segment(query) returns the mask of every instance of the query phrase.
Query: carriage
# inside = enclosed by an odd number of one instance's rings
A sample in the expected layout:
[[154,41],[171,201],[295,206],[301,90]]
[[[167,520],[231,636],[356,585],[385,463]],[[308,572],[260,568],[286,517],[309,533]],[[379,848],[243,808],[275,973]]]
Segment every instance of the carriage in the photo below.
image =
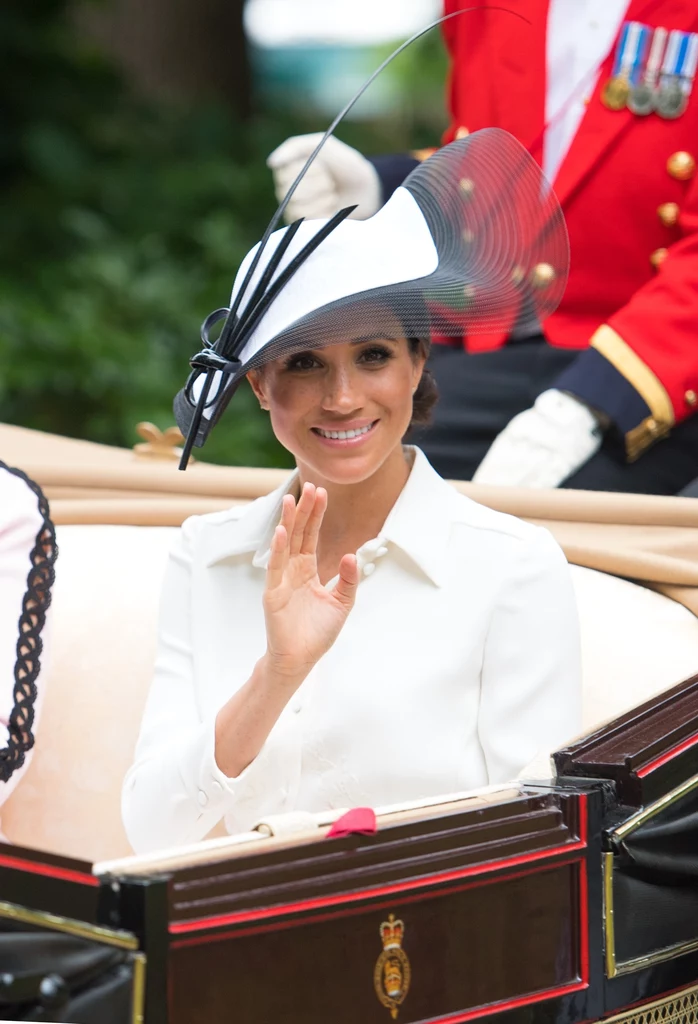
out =
[[695,1024],[698,1012],[698,503],[676,498],[494,490],[459,484],[477,499],[551,527],[571,561],[582,621],[584,656],[584,735],[526,769],[511,784],[376,809],[375,831],[348,807],[322,815],[279,815],[240,835],[213,834],[199,845],[132,856],[119,819],[119,784],[131,756],[152,666],[158,593],[172,532],[189,515],[248,500],[278,485],[279,472],[195,465],[185,477],[167,457],[168,441],[154,434],[138,454],[3,426],[0,439],[4,461],[23,467],[49,497],[59,545],[48,668],[33,763],[0,812],[6,842],[0,846],[0,1019],[117,1024],[272,1024],[381,1024],[448,1024],[488,1018],[519,1024],[568,1024],[605,1019],[642,1024]]

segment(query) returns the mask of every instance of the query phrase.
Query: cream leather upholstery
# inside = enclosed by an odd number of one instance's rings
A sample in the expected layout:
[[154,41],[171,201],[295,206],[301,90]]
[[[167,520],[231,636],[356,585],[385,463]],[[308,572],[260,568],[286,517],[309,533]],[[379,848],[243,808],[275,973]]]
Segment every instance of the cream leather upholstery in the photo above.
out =
[[[57,531],[59,550],[53,599],[53,649],[39,736],[31,766],[2,810],[2,826],[10,842],[94,861],[116,858],[130,853],[120,820],[120,785],[131,758],[152,669],[159,593],[173,527],[91,526],[60,526]],[[614,577],[583,568],[572,567],[582,626],[585,687],[584,723],[587,730],[698,671],[698,621],[686,608],[656,593]]]

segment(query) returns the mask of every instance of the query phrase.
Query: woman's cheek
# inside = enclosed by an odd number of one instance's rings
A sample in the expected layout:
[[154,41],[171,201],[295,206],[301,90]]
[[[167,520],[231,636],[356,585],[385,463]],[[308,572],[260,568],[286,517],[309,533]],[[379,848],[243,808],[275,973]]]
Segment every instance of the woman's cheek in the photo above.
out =
[[287,442],[292,443],[294,437],[297,437],[309,403],[308,389],[303,386],[302,382],[294,382],[294,386],[280,386],[273,391],[270,404],[272,427],[277,437],[283,445]]

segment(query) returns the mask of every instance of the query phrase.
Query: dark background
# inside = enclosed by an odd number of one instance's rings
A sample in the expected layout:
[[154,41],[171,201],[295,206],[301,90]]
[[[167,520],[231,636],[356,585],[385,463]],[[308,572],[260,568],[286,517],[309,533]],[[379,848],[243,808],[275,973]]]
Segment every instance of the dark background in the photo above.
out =
[[[264,161],[270,151],[292,133],[324,130],[333,113],[402,37],[375,43],[263,45],[245,35],[244,0],[98,0],[77,5],[60,0],[2,0],[0,22],[0,421],[127,447],[136,442],[135,423],[148,419],[163,429],[173,424],[171,400],[186,378],[189,358],[198,348],[199,324],[211,310],[227,304],[235,271],[246,251],[258,240],[275,207],[271,178]],[[398,59],[360,104],[357,117],[339,128],[337,136],[368,154],[437,144],[445,123],[444,90],[445,59],[438,29]],[[249,465],[288,465],[288,455],[280,449],[245,385],[202,453],[209,461]],[[324,0],[347,18],[353,0]]]

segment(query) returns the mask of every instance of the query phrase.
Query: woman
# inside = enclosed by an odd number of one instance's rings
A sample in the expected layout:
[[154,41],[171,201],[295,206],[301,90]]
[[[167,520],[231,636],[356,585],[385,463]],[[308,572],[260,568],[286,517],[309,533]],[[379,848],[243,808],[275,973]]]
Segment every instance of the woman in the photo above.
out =
[[[457,493],[432,470],[422,453],[401,443],[411,424],[422,421],[435,397],[425,365],[430,330],[493,328],[513,313],[539,316],[547,300],[527,289],[523,280],[542,255],[555,261],[564,279],[564,227],[535,166],[508,135],[486,132],[450,146],[416,172],[372,221],[297,225],[274,234],[242,264],[220,341],[191,361],[196,371],[176,404],[181,424],[201,443],[244,375],[298,467],[287,485],[244,509],[188,520],[172,555],[164,590],[158,660],[133,766],[124,781],[123,812],[129,838],[138,853],[201,839],[223,818],[229,832],[244,830],[269,813],[394,803],[510,779],[538,753],[562,742],[579,729],[580,684],[578,629],[569,573],[563,555],[547,531],[484,508]],[[497,189],[495,167],[503,172],[508,190]]]

